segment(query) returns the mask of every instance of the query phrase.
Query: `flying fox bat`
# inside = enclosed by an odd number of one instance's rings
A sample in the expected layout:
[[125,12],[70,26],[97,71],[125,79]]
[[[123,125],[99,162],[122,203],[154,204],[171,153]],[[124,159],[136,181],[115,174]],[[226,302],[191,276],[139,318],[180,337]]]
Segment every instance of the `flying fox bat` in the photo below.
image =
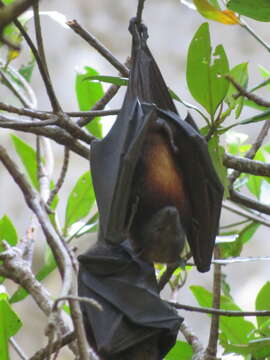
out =
[[101,141],[93,142],[91,149],[91,165],[93,180],[100,217],[99,240],[118,245],[129,236],[138,254],[146,261],[169,263],[176,262],[187,238],[198,271],[204,272],[209,270],[214,243],[218,228],[223,192],[223,188],[211,162],[206,143],[191,119],[182,120],[178,114],[158,67],[146,43],[147,31],[145,25],[136,25],[136,19],[130,22],[130,31],[133,37],[132,60],[128,88],[121,111],[109,134]]
[[[179,327],[183,319],[166,303],[159,298],[154,270],[153,262],[171,263],[177,261],[187,239],[199,272],[209,270],[220,213],[223,189],[212,165],[205,140],[201,137],[190,116],[184,121],[179,117],[160,72],[146,44],[147,34],[146,28],[132,20],[130,24],[130,30],[133,38],[131,67],[128,87],[122,108],[112,129],[103,140],[94,142],[91,147],[91,170],[100,218],[99,238],[96,246],[80,257],[79,286],[79,295],[96,299],[102,306],[102,312],[86,303],[80,303],[88,339],[102,359],[161,360],[174,344]],[[153,344],[150,353],[144,352],[144,344]]]
[[133,360],[144,359],[139,354],[145,353],[145,346],[150,345],[150,352],[145,359],[150,360],[161,360],[175,343],[179,328],[183,320],[171,306],[160,299],[156,280],[154,266],[138,258],[132,249],[130,244],[127,240],[119,245],[111,245],[99,242],[87,252],[79,257],[80,267],[78,282],[79,286],[78,291],[79,295],[96,300],[103,308],[98,311],[94,306],[81,302],[81,307],[85,329],[88,340],[102,360]]

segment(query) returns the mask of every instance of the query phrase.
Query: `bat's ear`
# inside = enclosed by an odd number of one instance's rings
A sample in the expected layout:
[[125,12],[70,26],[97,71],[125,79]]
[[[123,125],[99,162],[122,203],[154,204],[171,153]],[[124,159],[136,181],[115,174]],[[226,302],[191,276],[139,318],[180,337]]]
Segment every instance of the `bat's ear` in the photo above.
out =
[[199,133],[199,129],[193,118],[190,113],[191,112],[188,112],[186,117],[184,121],[185,121],[190,125]]

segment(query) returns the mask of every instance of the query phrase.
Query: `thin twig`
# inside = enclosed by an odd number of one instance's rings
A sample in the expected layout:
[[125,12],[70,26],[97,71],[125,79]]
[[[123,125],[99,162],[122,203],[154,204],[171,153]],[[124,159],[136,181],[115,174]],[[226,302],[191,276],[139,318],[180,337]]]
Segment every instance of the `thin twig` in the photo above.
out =
[[[260,97],[254,94],[249,92],[239,84],[235,81],[233,77],[229,75],[225,75],[225,76],[233,85],[239,92],[241,96],[244,96],[258,105],[266,107],[270,107],[270,102],[266,101]],[[239,93],[235,96],[239,97]]]
[[14,83],[10,81],[10,80],[2,70],[0,70],[0,72],[1,76],[4,81],[6,85],[13,93],[19,100],[23,106],[31,108],[31,104],[30,103],[19,90],[18,88],[14,86]]
[[[270,121],[265,121],[257,137],[251,147],[247,152],[244,157],[248,159],[253,159],[255,156],[257,152],[262,145],[262,144],[268,133],[270,126]],[[233,172],[229,177],[229,181],[231,186],[232,186],[235,180],[239,177],[241,173],[238,171],[233,171]]]
[[[77,296],[71,295],[73,296],[68,296],[68,299],[70,307],[71,312],[71,316],[76,334],[78,347],[79,357],[82,360],[94,360],[92,356],[92,355],[89,354],[89,346],[86,337],[81,310],[80,308],[79,301],[80,301]],[[76,294],[78,286],[77,282],[77,278],[75,278],[73,284],[72,289],[72,293]],[[55,305],[56,306],[57,301],[56,300]]]
[[239,23],[241,27],[242,27],[249,32],[249,34],[255,38],[269,53],[270,51],[270,46],[247,24],[247,22],[242,19],[241,19]]
[[45,209],[45,206],[42,200],[40,199],[39,194],[34,191],[26,179],[24,175],[19,170],[16,164],[12,160],[7,153],[4,147],[0,145],[0,159],[3,164],[19,187],[23,194],[26,202],[29,207],[36,215],[49,245],[52,251],[59,266],[60,271],[63,277],[63,283],[60,296],[66,296],[69,292],[71,286],[72,274],[72,262],[69,254],[61,239],[59,237],[52,225]]
[[2,116],[0,116],[0,127],[5,128],[9,128],[14,129],[18,128],[19,129],[25,127],[25,128],[32,127],[44,127],[49,125],[53,125],[57,123],[57,120],[52,119],[41,121],[12,121],[12,124],[11,122],[1,121],[4,120]]
[[265,163],[260,161],[252,160],[246,157],[234,156],[233,156],[229,154],[224,154],[223,163],[227,168],[231,168],[236,170],[240,172],[241,173],[246,173],[255,175],[260,176],[265,176],[270,177],[270,164]]
[[[120,86],[112,84],[108,89],[101,99],[92,107],[91,111],[102,110],[116,94],[120,88]],[[93,120],[95,116],[94,116],[90,115],[92,116],[86,118],[84,117],[83,117],[77,121],[77,125],[81,127],[85,126],[86,125]]]
[[8,105],[4,103],[0,102],[0,110],[3,110],[8,112],[13,113],[20,115],[43,120],[48,120],[46,119],[52,118],[53,114],[48,112],[45,112],[35,111],[31,109],[25,108],[19,108],[12,105]]
[[[211,324],[209,337],[208,344],[206,351],[206,358],[207,360],[207,356],[214,357],[216,357],[217,351],[218,342],[219,328],[219,315],[215,314],[214,314],[211,319]],[[215,263],[214,268],[213,291],[213,295],[212,308],[217,309],[221,308],[220,307],[221,283],[221,265]],[[215,246],[214,255],[215,253],[215,259],[219,259],[220,255],[219,249],[218,246]]]
[[104,45],[91,34],[87,31],[81,27],[81,26],[76,20],[72,20],[67,22],[67,25],[81,37],[85,40],[94,48],[106,59],[123,75],[127,77],[128,77],[129,73],[129,69],[118,60]]
[[61,110],[60,106],[57,99],[49,76],[44,66],[38,51],[36,47],[24,28],[18,20],[15,20],[14,22],[16,26],[19,30],[29,46],[32,51],[35,58],[42,78],[49,98],[51,103],[52,108],[56,113]]
[[105,116],[118,115],[121,109],[113,109],[111,110],[97,110],[85,111],[71,112],[67,112],[66,114],[71,117],[101,117]]
[[[120,88],[120,86],[114,84],[109,87],[109,88],[100,100],[92,107],[91,111],[95,111],[104,109],[104,108],[109,102],[116,94]],[[92,116],[87,118],[82,118],[78,120],[77,124],[82,127],[86,125],[95,118]],[[125,63],[125,67],[126,65],[129,69],[130,63],[130,58],[128,57]]]
[[144,6],[144,4],[145,0],[138,0],[138,4],[137,8],[136,19],[138,20],[136,20],[139,25],[142,21],[142,14]]
[[200,359],[204,353],[204,349],[203,345],[200,341],[198,337],[189,327],[185,321],[183,321],[180,327],[180,330],[184,336],[186,340],[192,347],[193,352],[193,356],[192,359]]
[[28,261],[23,260],[22,255],[22,250],[17,247],[11,247],[3,241],[2,243],[5,247],[5,251],[0,253],[0,257],[4,264],[0,266],[0,275],[8,278],[12,280],[22,286],[25,290],[31,294],[38,307],[43,311],[46,316],[49,316],[52,308],[52,304],[51,297],[47,290],[43,286],[35,277],[30,268]]
[[61,297],[56,299],[54,304],[53,307],[58,306],[59,302],[65,301],[67,300],[71,300],[79,302],[84,302],[96,308],[97,310],[102,311],[102,308],[100,304],[95,300],[87,297],[83,297],[70,295],[68,296]]
[[[8,105],[4,103],[0,102],[0,110],[2,110],[6,111],[10,113],[14,113],[23,116],[25,116],[42,120],[46,120],[51,118],[54,117],[57,119],[57,115],[53,114],[52,112],[46,111],[39,111],[37,110],[35,111],[31,109],[25,108],[19,108],[12,105]],[[121,109],[114,109],[110,110],[104,110],[84,111],[80,111],[66,112],[65,114],[69,116],[70,117],[94,117],[98,116],[100,117],[105,116],[118,115]]]
[[252,214],[252,213],[245,210],[246,209],[237,208],[232,204],[233,205],[226,203],[228,202],[223,202],[222,206],[226,209],[236,214],[246,218],[250,220],[255,221],[259,223],[268,227],[270,227],[270,221],[269,221],[265,218],[261,216],[256,214]]
[[64,149],[64,159],[63,164],[60,175],[53,190],[51,192],[49,198],[47,202],[47,205],[50,206],[55,197],[59,191],[63,184],[67,173],[69,161],[69,150],[66,146]]
[[230,190],[230,196],[229,200],[230,200],[237,203],[257,211],[265,214],[270,215],[270,206],[264,204],[260,202],[250,198],[234,190]]
[[[59,340],[55,341],[52,345],[52,352],[54,352],[63,347],[67,345],[76,339],[76,335],[74,331],[68,333],[67,334],[62,336]],[[33,356],[28,359],[30,360],[44,360],[44,358],[48,352],[48,348],[46,345],[46,347],[36,352]]]
[[215,314],[220,316],[235,317],[244,317],[259,316],[263,317],[268,316],[270,316],[270,312],[269,310],[257,311],[238,311],[220,310],[206,307],[204,308],[177,303],[173,302],[168,302],[169,304],[177,309],[180,309],[193,312],[203,313],[211,315]]
[[[28,127],[20,126],[15,119],[16,126],[15,124],[14,128],[17,130],[38,135],[42,135],[54,140],[55,142],[66,146],[71,150],[83,157],[89,160],[90,153],[88,147],[81,143],[74,137],[64,129],[62,129],[56,126],[36,127]],[[13,121],[9,118],[5,118],[2,116],[6,122],[10,122],[10,126],[4,126],[9,128],[13,128]]]
[[20,358],[20,359],[25,360],[29,359],[28,358],[25,354],[24,352],[17,343],[13,337],[10,337],[9,340],[10,343]]

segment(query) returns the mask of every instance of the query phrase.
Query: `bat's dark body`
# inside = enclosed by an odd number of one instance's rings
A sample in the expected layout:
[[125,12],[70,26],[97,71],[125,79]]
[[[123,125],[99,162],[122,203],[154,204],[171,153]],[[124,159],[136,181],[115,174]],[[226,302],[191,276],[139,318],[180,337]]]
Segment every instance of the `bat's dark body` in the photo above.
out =
[[[85,303],[81,305],[89,341],[93,343],[100,355],[110,359],[128,349],[151,339],[157,339],[159,345],[156,359],[161,359],[173,344],[182,319],[176,315],[175,311],[159,298],[152,262],[176,262],[187,238],[197,269],[203,272],[209,270],[214,243],[218,227],[223,191],[208,154],[207,145],[190,119],[183,121],[178,115],[159,70],[146,44],[146,32],[143,26],[138,27],[132,20],[130,28],[133,37],[132,62],[128,88],[120,114],[108,135],[101,141],[94,142],[91,149],[91,169],[100,218],[99,240],[96,247],[80,257],[79,295],[93,297],[105,308],[103,314]],[[127,239],[131,240],[133,251],[127,244]]]
[[[208,151],[206,141],[190,123],[181,119],[178,115],[159,70],[146,44],[145,32],[139,30],[135,24],[131,22],[131,30],[133,37],[133,60],[127,92],[122,109],[110,133],[101,141],[93,143],[91,153],[91,165],[100,216],[100,238],[112,244],[119,244],[130,234],[139,249],[145,242],[140,235],[141,224],[157,211],[166,206],[173,206],[178,210],[180,223],[185,233],[196,264],[199,270],[203,272],[209,270],[215,238],[218,230],[218,225],[223,194],[223,188],[214,170]],[[177,247],[181,250],[183,242]]]
[[[103,307],[102,312],[85,303],[81,303],[81,307],[88,340],[102,358],[110,360],[115,358],[138,360],[138,357],[124,357],[123,352],[143,342],[148,339],[157,338],[158,345],[157,349],[158,355],[155,359],[161,359],[174,343],[182,320],[173,309],[159,298],[154,268],[137,257],[131,249],[129,243],[126,241],[118,246],[112,246],[105,244],[99,244],[80,257],[79,287],[79,294],[96,300]],[[127,354],[131,355],[129,350]]]

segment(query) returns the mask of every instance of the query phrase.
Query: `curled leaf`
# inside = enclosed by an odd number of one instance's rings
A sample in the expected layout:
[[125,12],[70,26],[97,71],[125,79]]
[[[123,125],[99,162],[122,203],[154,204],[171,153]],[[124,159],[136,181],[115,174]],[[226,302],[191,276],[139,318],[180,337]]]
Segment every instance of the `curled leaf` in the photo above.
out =
[[229,10],[221,10],[213,6],[209,1],[205,0],[193,0],[194,3],[199,13],[206,18],[212,20],[228,25],[232,25],[240,23],[239,22],[239,20],[237,16],[233,11]]

